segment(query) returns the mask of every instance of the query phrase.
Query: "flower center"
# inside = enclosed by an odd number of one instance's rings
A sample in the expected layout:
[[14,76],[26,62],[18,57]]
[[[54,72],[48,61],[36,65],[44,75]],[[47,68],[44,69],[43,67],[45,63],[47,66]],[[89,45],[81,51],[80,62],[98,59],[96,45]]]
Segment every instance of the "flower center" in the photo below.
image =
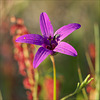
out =
[[44,47],[50,50],[53,50],[58,44],[57,40],[53,37],[52,39],[51,35],[49,38],[44,38],[44,43],[43,47]]

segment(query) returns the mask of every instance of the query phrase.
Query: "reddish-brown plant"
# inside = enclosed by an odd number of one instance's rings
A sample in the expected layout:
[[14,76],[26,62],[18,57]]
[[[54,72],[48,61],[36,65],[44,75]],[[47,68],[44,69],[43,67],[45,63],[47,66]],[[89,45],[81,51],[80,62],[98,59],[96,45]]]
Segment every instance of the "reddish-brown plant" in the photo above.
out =
[[15,42],[16,38],[17,38],[22,35],[27,34],[29,34],[29,32],[26,27],[25,28],[24,22],[21,18],[15,19],[17,18],[13,17],[11,19],[12,24],[13,23],[10,30],[10,34],[13,36],[14,52],[14,57],[15,59],[18,63],[19,69],[19,73],[23,76],[25,77],[23,81],[24,88],[28,89],[26,93],[27,95],[28,100],[33,100],[34,92],[35,92],[34,90],[35,86],[34,88],[35,84],[35,79],[34,77],[35,71],[33,67],[33,63],[34,55],[33,51],[35,50],[34,45],[30,44],[24,44],[23,42],[23,44]]

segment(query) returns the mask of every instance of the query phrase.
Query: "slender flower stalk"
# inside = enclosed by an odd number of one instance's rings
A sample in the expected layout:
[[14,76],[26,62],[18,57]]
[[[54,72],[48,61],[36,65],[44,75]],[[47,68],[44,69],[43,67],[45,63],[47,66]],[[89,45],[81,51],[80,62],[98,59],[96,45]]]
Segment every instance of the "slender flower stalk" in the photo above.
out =
[[54,81],[53,93],[54,95],[53,96],[53,100],[56,100],[56,70],[54,58],[53,56],[50,56],[53,66],[53,69]]

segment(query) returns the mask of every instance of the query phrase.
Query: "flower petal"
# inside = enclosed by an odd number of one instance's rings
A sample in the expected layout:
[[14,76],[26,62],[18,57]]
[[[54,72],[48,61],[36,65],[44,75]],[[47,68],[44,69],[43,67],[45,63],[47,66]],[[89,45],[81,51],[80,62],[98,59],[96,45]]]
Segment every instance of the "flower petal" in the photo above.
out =
[[71,23],[73,24],[69,24],[62,27],[55,32],[54,36],[57,34],[61,35],[59,37],[59,41],[61,41],[62,40],[74,31],[80,28],[81,26],[82,25],[75,23]]
[[43,37],[41,35],[35,34],[26,34],[28,35],[23,35],[17,38],[16,41],[16,42],[25,43],[34,44],[38,45],[42,45],[43,43]]
[[36,68],[37,68],[42,61],[50,54],[51,54],[52,51],[49,50],[42,47],[40,47],[37,52],[34,59],[33,63],[33,67]]
[[42,33],[44,37],[49,37],[49,36],[53,37],[53,27],[48,16],[44,11],[42,14],[41,12],[40,19],[40,28]]
[[53,51],[62,53],[68,55],[73,56],[77,56],[77,51],[69,44],[65,42],[60,42],[55,48]]

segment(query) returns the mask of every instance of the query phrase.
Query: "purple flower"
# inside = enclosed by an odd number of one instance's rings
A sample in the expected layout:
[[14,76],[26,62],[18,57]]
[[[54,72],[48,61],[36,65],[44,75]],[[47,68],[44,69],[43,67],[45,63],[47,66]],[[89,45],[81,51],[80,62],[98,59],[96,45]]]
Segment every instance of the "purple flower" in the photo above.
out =
[[35,56],[33,63],[34,68],[37,68],[42,61],[49,55],[51,54],[51,55],[57,52],[72,56],[77,56],[77,51],[69,44],[65,42],[61,42],[61,40],[62,40],[69,35],[69,34],[78,29],[82,26],[81,25],[76,23],[69,24],[64,26],[59,29],[54,33],[53,31],[53,27],[48,16],[44,11],[42,14],[41,12],[40,19],[40,27],[43,37],[41,35],[35,34],[29,34],[21,36],[20,37],[16,39],[16,42],[26,43],[38,45],[42,45],[41,46],[38,50]]

